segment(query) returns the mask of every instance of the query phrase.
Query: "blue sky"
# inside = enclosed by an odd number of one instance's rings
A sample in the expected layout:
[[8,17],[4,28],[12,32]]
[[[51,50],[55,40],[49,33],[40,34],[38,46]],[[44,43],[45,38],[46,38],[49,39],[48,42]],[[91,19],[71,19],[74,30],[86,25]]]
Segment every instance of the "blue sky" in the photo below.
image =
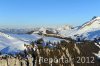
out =
[[50,27],[52,26],[68,24],[78,26],[76,25],[81,25],[92,18],[94,16],[100,16],[100,0],[0,0],[0,26],[13,27],[17,27],[28,26],[26,27],[34,26],[36,27],[44,25],[45,26],[50,26]]

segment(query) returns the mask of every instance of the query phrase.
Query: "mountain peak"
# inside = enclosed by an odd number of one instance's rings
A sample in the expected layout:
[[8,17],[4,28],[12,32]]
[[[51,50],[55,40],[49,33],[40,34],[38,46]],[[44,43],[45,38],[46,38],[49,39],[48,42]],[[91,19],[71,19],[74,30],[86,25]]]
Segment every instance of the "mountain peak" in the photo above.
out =
[[85,23],[81,26],[81,29],[85,27],[97,28],[100,27],[100,17],[98,16],[94,16],[91,20]]
[[72,26],[68,25],[63,25],[65,26],[62,26],[59,28],[56,29],[61,31],[62,30],[69,30],[73,28]]
[[98,16],[94,16],[92,19],[92,20],[99,19],[100,19],[100,17]]

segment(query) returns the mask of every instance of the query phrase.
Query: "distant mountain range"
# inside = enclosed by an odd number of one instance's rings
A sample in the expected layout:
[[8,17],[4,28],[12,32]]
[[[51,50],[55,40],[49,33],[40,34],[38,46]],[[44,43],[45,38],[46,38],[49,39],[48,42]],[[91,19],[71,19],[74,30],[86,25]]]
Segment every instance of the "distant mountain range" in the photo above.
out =
[[74,27],[67,25],[57,28],[43,28],[43,27],[37,30],[32,32],[32,33],[36,33],[49,34],[53,34],[57,35],[57,34],[61,36],[62,37],[70,37],[75,38],[76,36],[80,36],[80,38],[85,38],[87,40],[93,40],[95,38],[99,38],[100,36],[100,17],[95,17],[97,16],[93,17],[92,19],[80,26]]
[[[2,51],[4,53],[8,53],[12,52],[13,53],[20,52],[20,51],[25,49],[24,44],[30,44],[30,42],[37,40],[41,38],[44,38],[42,39],[46,42],[47,41],[55,42],[59,42],[61,39],[54,37],[53,36],[68,37],[72,37],[70,38],[76,39],[77,37],[77,36],[81,38],[81,39],[84,38],[86,39],[84,40],[94,40],[95,38],[99,38],[100,36],[100,17],[93,17],[91,20],[85,23],[81,26],[73,27],[69,25],[67,25],[57,28],[51,28],[53,27],[49,28],[41,27],[42,28],[27,29],[5,29],[7,28],[3,29],[0,29],[0,51]],[[44,36],[46,35],[53,35],[52,37],[48,36],[50,37]]]

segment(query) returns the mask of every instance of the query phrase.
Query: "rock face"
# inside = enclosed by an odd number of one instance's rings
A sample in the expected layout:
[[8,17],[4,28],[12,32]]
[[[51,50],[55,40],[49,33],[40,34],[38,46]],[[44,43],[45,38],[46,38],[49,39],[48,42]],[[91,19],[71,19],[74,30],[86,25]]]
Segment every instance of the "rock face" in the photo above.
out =
[[33,58],[29,57],[27,58],[29,59],[23,59],[13,58],[1,59],[0,62],[0,66],[33,66],[33,62],[32,64]]
[[[53,48],[43,47],[39,47],[38,45],[38,49],[36,51],[32,50],[28,52],[31,52],[26,56],[28,57],[18,57],[14,58],[14,57],[3,58],[0,61],[0,66],[100,66],[100,62],[94,54],[94,53],[98,53],[100,49],[100,48],[96,46],[94,42],[90,41],[87,41],[81,42],[77,44],[74,40],[70,40],[70,42],[62,41],[61,44],[57,45],[57,47]],[[31,46],[30,46],[31,48],[33,47]],[[35,55],[33,54],[36,53]]]

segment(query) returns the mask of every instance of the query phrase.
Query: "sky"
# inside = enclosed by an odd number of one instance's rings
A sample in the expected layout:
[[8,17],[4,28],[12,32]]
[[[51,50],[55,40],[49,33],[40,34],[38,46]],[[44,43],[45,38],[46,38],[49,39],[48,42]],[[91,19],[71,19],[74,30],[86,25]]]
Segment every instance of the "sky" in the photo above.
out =
[[100,0],[0,0],[0,27],[37,27],[44,26],[48,27],[48,26],[52,27],[60,25],[64,25],[67,24],[77,26],[81,25],[86,22],[90,20],[93,16],[100,16]]

